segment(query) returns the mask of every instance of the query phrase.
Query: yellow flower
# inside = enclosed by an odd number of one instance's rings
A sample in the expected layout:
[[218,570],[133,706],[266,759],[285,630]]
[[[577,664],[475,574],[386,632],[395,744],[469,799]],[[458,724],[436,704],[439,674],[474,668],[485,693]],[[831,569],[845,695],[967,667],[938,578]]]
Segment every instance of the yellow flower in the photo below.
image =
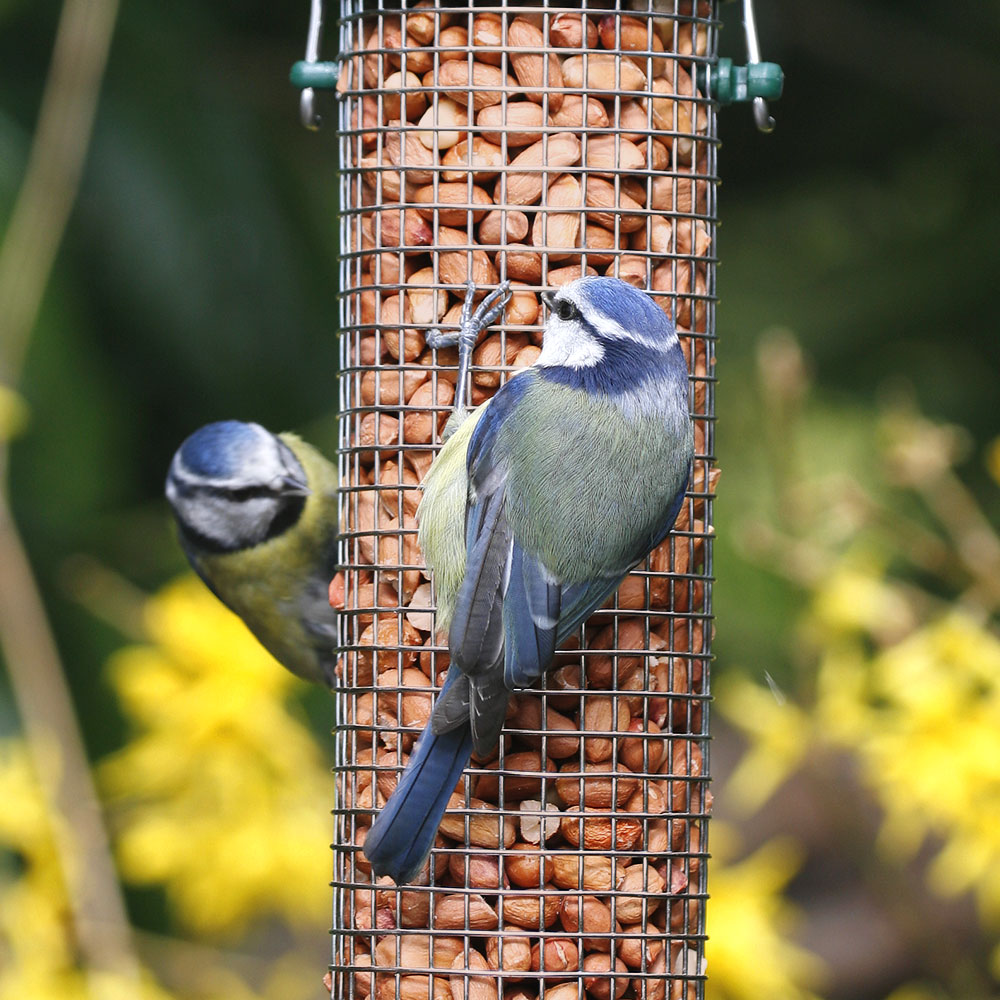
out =
[[53,827],[26,749],[20,741],[10,741],[0,745],[0,800],[5,804],[0,811],[0,848],[17,857],[17,864],[4,864],[0,870],[0,935],[4,943],[5,960],[0,966],[0,984],[5,988],[11,982],[39,980],[73,968],[73,950],[66,933],[67,905],[66,888],[55,844]]
[[776,694],[741,677],[727,679],[719,688],[719,705],[725,715],[748,735],[752,744],[731,774],[726,790],[727,798],[750,813],[760,807],[800,764],[812,740],[810,720],[802,711]]
[[784,1000],[814,1000],[815,995],[806,986],[822,977],[822,966],[819,959],[789,941],[787,935],[794,923],[794,909],[782,898],[782,891],[799,866],[801,850],[789,840],[773,840],[759,848],[754,854],[736,864],[727,865],[716,855],[709,873],[710,898],[707,907],[707,999],[712,1000],[759,1000],[763,997],[780,997]]
[[870,664],[867,686],[821,682],[817,711],[820,718],[844,715],[843,708],[831,709],[831,702],[856,699],[858,718],[852,726],[829,730],[830,735],[843,740],[860,758],[864,778],[878,798],[886,815],[879,843],[892,854],[910,857],[930,835],[944,842],[929,870],[930,886],[943,895],[973,890],[988,921],[1000,927],[1000,800],[995,793],[1000,784],[1000,640],[983,625],[962,612],[956,611],[928,624],[875,657]]
[[883,578],[882,568],[871,556],[866,555],[840,561],[831,573],[823,579],[812,600],[812,621],[827,636],[845,633],[865,632],[875,635],[899,635],[907,633],[913,625],[913,613],[908,603],[897,588]]
[[833,643],[824,650],[817,675],[815,708],[812,714],[816,728],[815,737],[818,741],[841,743],[852,748],[869,734],[872,723],[868,701],[870,682],[870,669],[860,641],[852,638]]
[[[47,809],[25,746],[17,739],[0,744],[0,884],[0,1000],[91,1000],[96,996],[137,1000],[133,982],[121,976],[79,969],[63,872],[54,837],[53,820]],[[142,984],[141,1000],[171,1000],[148,976]],[[5,855],[16,856],[16,863],[8,864]]]
[[177,581],[149,600],[145,613],[152,644],[123,650],[110,661],[111,680],[137,730],[128,744],[100,765],[101,784],[115,808],[119,826],[118,853],[125,876],[139,884],[162,884],[184,924],[204,932],[240,931],[251,919],[277,913],[292,923],[325,927],[328,907],[330,808],[333,784],[315,741],[290,699],[307,688],[275,662],[242,625],[194,576]]

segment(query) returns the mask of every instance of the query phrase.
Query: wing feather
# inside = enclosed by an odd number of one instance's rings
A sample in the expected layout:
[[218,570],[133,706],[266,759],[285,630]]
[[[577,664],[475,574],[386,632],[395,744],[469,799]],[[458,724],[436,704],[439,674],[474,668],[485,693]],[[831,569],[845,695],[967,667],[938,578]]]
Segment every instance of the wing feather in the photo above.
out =
[[555,651],[557,628],[559,624],[562,587],[540,561],[525,553],[516,540],[512,547],[508,587],[503,599],[505,647],[504,676],[506,686],[511,689],[528,686],[540,677],[549,664]]
[[449,632],[449,646],[452,662],[470,676],[478,675],[491,668],[499,659],[503,645],[502,584],[510,552],[510,531],[504,511],[504,491],[499,487],[492,495],[479,499],[470,509],[466,571],[459,591]]

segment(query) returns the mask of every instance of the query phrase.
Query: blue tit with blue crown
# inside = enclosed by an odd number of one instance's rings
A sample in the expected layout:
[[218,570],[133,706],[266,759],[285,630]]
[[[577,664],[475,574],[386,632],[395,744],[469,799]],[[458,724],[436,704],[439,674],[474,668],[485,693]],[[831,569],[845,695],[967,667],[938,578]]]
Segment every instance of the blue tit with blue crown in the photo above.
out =
[[456,411],[445,432],[452,431],[428,474],[418,515],[420,544],[436,585],[438,626],[447,631],[451,664],[430,718],[395,789],[371,827],[362,849],[376,874],[411,884],[426,860],[450,796],[472,753],[489,754],[498,740],[511,692],[534,684],[550,666],[556,649],[615,591],[629,570],[668,535],[683,501],[693,456],[687,368],[673,323],[648,295],[615,278],[585,277],[542,297],[550,310],[537,363],[507,381],[491,399],[465,418],[464,391],[472,348],[480,329],[496,319],[507,290],[502,286],[471,315],[471,291],[458,337],[434,336],[432,347],[458,340],[460,363]]
[[267,650],[290,671],[307,680],[333,686],[335,664],[336,616],[329,604],[328,589],[336,558],[337,508],[337,474],[334,466],[312,447],[290,432],[276,435],[255,423],[226,420],[205,425],[189,436],[175,453],[166,480],[166,494],[176,520],[180,542],[194,570],[222,602],[238,615]]

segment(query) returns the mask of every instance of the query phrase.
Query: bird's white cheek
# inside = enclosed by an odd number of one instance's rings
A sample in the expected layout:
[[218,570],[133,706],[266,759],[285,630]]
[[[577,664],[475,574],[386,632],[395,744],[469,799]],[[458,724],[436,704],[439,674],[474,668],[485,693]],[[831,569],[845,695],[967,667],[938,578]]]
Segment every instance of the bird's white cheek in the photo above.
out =
[[550,323],[544,337],[543,347],[536,364],[545,367],[564,366],[574,368],[592,367],[600,363],[604,356],[604,349],[598,342],[580,331],[578,327]]

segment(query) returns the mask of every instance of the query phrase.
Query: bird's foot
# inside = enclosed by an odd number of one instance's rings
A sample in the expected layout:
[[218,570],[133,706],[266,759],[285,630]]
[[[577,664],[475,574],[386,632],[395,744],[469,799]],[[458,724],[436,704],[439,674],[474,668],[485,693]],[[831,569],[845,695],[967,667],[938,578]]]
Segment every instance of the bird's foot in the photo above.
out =
[[450,331],[434,330],[427,331],[425,339],[428,346],[434,349],[459,346],[461,354],[463,349],[470,353],[482,331],[496,321],[510,297],[510,281],[505,281],[486,296],[477,308],[473,310],[476,287],[471,281],[468,285],[461,315],[459,329]]
[[459,363],[456,381],[455,411],[459,414],[465,414],[468,377],[472,364],[472,353],[480,333],[498,319],[510,297],[510,282],[505,280],[484,298],[477,308],[473,309],[476,288],[470,281],[465,297],[458,331],[446,334],[439,331],[429,331],[426,337],[427,344],[433,348],[458,346]]

